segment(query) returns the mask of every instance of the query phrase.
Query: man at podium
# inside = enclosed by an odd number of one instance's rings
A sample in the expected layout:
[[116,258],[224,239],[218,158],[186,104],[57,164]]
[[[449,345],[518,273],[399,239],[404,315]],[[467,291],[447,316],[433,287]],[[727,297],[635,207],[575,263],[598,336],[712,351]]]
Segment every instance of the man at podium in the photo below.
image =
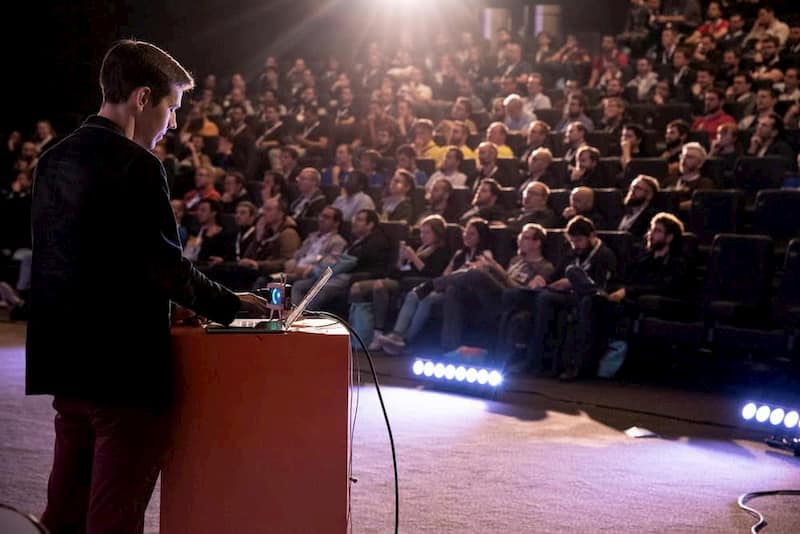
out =
[[[120,41],[106,53],[99,78],[104,98],[99,112],[41,157],[36,171],[32,204],[33,247],[31,292],[26,355],[26,393],[53,395],[56,412],[54,461],[48,487],[48,500],[42,521],[51,532],[142,533],[144,514],[159,471],[167,437],[167,416],[173,385],[170,351],[170,300],[218,322],[229,324],[240,309],[264,315],[266,302],[252,294],[238,295],[207,279],[183,258],[163,165],[150,151],[169,129],[175,129],[175,112],[181,106],[182,94],[195,83],[185,69],[167,53],[146,42]],[[139,217],[118,216],[132,213],[146,214]]]

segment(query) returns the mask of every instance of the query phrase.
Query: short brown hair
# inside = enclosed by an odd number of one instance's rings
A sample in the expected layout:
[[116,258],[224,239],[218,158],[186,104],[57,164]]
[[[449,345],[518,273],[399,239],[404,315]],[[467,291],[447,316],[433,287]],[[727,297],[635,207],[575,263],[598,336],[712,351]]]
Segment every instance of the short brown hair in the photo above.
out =
[[154,45],[143,41],[121,40],[114,44],[105,55],[100,71],[100,84],[104,101],[110,103],[124,103],[137,87],[150,87],[152,94],[152,106],[156,105],[169,94],[172,85],[177,85],[183,90],[188,90],[194,87],[194,81],[190,73],[166,52]]

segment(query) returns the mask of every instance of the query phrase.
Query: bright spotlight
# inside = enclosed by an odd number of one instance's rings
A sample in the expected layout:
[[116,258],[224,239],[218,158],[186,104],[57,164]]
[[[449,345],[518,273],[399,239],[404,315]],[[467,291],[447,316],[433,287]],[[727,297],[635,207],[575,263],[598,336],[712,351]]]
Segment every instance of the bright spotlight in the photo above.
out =
[[777,426],[783,421],[785,412],[782,408],[775,408],[771,413],[769,418],[769,422],[773,425]]
[[487,383],[489,378],[489,372],[485,369],[480,369],[477,375],[477,379],[478,383],[482,385]]
[[424,362],[420,360],[416,360],[413,365],[412,370],[415,375],[420,375],[423,373],[424,369]]
[[800,414],[796,411],[792,410],[786,414],[783,421],[786,428],[791,429],[797,426],[800,419]]
[[465,368],[466,367],[460,366],[456,369],[455,375],[455,379],[460,382],[465,380],[467,372]]
[[424,364],[424,374],[427,378],[428,377],[432,376],[434,373],[434,369],[435,367],[433,362],[429,361]]
[[490,386],[495,387],[499,385],[502,382],[503,378],[499,371],[494,370],[489,373],[489,378],[488,378]]
[[469,368],[467,371],[466,375],[466,379],[468,383],[473,383],[477,380],[477,376],[478,374],[476,369],[474,368]]
[[742,416],[745,420],[749,420],[753,418],[756,414],[757,408],[756,404],[751,402],[751,403],[746,404],[742,410]]
[[771,411],[770,407],[766,405],[761,405],[758,409],[756,413],[756,421],[762,423],[766,421],[769,417]]
[[453,380],[456,374],[456,369],[454,365],[450,364],[448,364],[445,368],[445,378],[449,380]]
[[434,369],[434,376],[437,378],[442,378],[445,374],[445,368],[444,364],[440,363],[436,363]]

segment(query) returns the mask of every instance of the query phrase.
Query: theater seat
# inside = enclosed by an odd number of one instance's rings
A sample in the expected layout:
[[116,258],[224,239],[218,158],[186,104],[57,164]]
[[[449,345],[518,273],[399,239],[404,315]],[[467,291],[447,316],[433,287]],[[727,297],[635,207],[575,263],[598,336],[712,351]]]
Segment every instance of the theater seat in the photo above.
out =
[[759,328],[748,328],[726,325],[719,325],[714,328],[713,336],[715,350],[752,355],[760,355],[773,358],[791,356],[797,344],[798,333],[800,329],[800,238],[791,241],[787,249],[783,266],[783,273],[772,301],[770,319]]
[[552,189],[548,198],[548,204],[558,217],[563,211],[569,205],[570,189]]
[[547,229],[547,235],[544,243],[542,252],[545,258],[549,260],[554,266],[558,266],[563,258],[570,253],[571,248],[566,238],[565,230],[561,229]]
[[519,195],[516,188],[512,187],[500,187],[500,202],[506,211],[510,212],[519,208]]
[[653,208],[660,212],[664,211],[675,214],[679,214],[680,194],[677,190],[659,190],[656,194],[653,200]]
[[507,226],[503,225],[492,224],[490,227],[490,248],[496,261],[507,268],[511,258],[516,254],[516,236]]
[[446,229],[446,242],[451,255],[463,247],[463,228],[461,225],[453,223],[448,223]]
[[756,194],[754,220],[754,232],[771,236],[780,246],[782,253],[785,249],[785,245],[791,238],[800,237],[800,190],[780,189],[761,190]]
[[768,319],[770,289],[773,271],[773,241],[769,236],[726,234],[719,234],[713,242],[702,302],[704,314],[708,321],[737,326],[751,326],[763,322]]
[[536,110],[536,116],[538,120],[542,120],[552,128],[554,128],[560,121],[562,117],[562,110],[553,108],[554,109],[542,109]]
[[739,159],[734,172],[734,187],[744,191],[748,201],[752,201],[760,189],[776,189],[780,187],[787,171],[791,170],[791,161],[776,156],[758,157],[744,156]]
[[734,233],[738,231],[744,205],[744,194],[739,190],[698,190],[693,193],[689,220],[689,229],[698,235],[702,244],[709,244],[717,233]]
[[613,250],[617,259],[617,264],[618,276],[623,279],[626,277],[626,269],[632,260],[633,250],[633,237],[628,231],[598,231],[597,234],[600,239]]
[[[431,176],[436,170],[436,161],[432,159],[417,158],[416,161],[416,166],[421,170],[426,173],[427,176]],[[418,185],[424,185],[423,183]]]
[[664,184],[668,170],[668,165],[666,161],[660,158],[634,158],[629,163],[625,170],[623,183],[619,184],[621,188],[627,188],[630,184],[638,175],[643,174],[655,178],[660,184]]
[[401,221],[382,221],[378,224],[380,228],[388,238],[390,243],[390,254],[386,261],[389,266],[394,266],[397,260],[400,241],[406,241],[409,239],[410,231],[409,225]]
[[455,208],[455,212],[462,215],[469,207],[473,196],[471,190],[467,187],[453,187],[450,198],[450,201]]
[[593,190],[595,195],[595,206],[605,215],[607,222],[609,228],[617,228],[624,214],[623,201],[623,196],[621,191],[616,188],[597,188]]

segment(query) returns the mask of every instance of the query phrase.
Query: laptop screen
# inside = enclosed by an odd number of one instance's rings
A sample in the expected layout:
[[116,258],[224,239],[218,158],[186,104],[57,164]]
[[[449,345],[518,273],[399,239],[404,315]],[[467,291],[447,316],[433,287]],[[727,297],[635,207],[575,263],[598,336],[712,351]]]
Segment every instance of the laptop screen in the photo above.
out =
[[309,290],[298,305],[293,309],[290,312],[285,321],[284,326],[287,329],[299,318],[316,295],[331,277],[333,273],[331,267],[327,267],[323,272],[321,276]]

